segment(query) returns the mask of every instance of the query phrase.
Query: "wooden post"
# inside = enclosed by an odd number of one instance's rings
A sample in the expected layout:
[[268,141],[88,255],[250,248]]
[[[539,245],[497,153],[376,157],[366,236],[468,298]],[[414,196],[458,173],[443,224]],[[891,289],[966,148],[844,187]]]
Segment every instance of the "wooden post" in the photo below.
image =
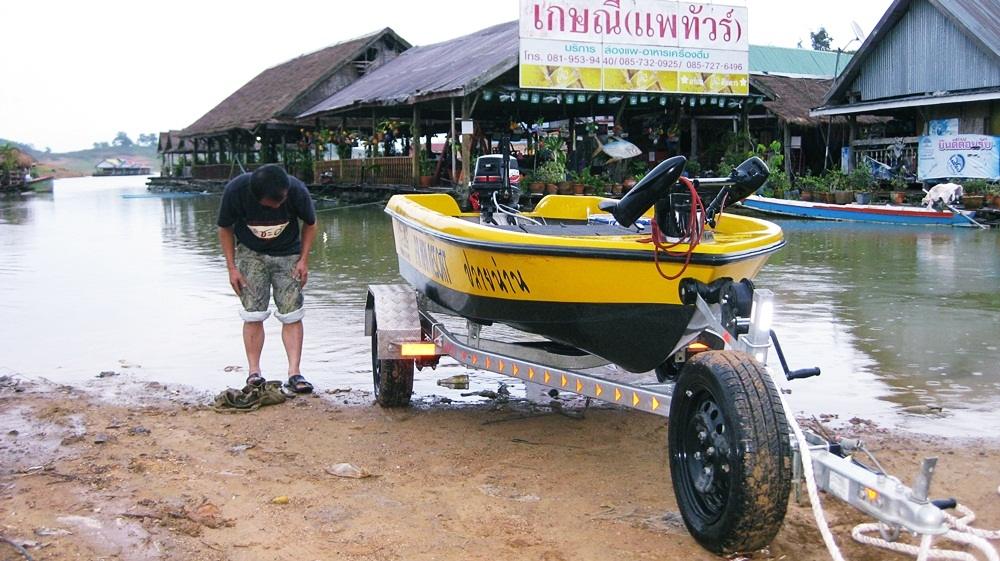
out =
[[791,139],[791,135],[790,124],[786,121],[782,122],[783,137],[784,169],[787,177],[791,179],[792,177]]
[[419,179],[421,172],[420,168],[421,148],[420,135],[421,137],[420,122],[420,110],[418,105],[414,103],[413,108],[411,130],[411,135],[412,139],[411,143],[412,171],[413,185],[419,185]]
[[857,119],[855,115],[848,116],[849,132],[849,137],[848,144],[850,152],[850,156],[848,160],[849,168],[847,171],[853,171],[855,166],[855,159],[853,147],[858,135]]
[[[461,200],[465,201],[468,197],[468,187],[471,171],[471,155],[472,135],[463,134],[461,138],[462,162],[462,181],[458,188]],[[462,99],[462,121],[467,120],[471,118],[472,109],[470,101],[466,95]]]
[[450,100],[450,110],[451,114],[450,129],[450,138],[451,142],[450,146],[451,158],[451,177],[452,181],[457,183],[456,180],[457,155],[455,147],[456,147],[456,139],[455,118],[456,120],[454,99],[453,96]]
[[691,143],[690,160],[698,160],[698,125],[696,117],[692,115],[691,120],[691,125],[690,129],[691,133]]

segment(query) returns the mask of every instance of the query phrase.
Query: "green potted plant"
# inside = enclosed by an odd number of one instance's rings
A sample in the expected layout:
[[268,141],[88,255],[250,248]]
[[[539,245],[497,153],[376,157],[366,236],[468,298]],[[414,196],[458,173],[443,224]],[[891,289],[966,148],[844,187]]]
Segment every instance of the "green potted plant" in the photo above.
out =
[[425,152],[421,151],[419,163],[420,172],[419,185],[424,188],[431,187],[433,183],[433,175],[435,162],[427,157]]
[[848,174],[846,182],[851,191],[853,191],[853,197],[855,201],[860,204],[869,204],[871,200],[871,190],[874,183],[873,178],[868,167],[864,165],[857,166]]
[[1000,209],[1000,184],[991,184],[988,189],[987,194],[988,195],[987,199],[989,203],[993,208]]
[[889,183],[890,191],[890,200],[892,204],[903,205],[906,201],[906,194],[907,184],[905,180],[897,177],[892,179]]
[[566,177],[565,167],[559,162],[555,160],[550,160],[540,165],[535,172],[534,176],[537,180],[542,182],[546,185],[545,189],[548,194],[555,194],[559,188],[558,186],[565,183]]
[[962,185],[963,189],[962,204],[965,209],[970,210],[981,209],[984,204],[989,185],[984,179],[968,179]]
[[545,182],[540,179],[536,173],[529,172],[522,175],[521,181],[522,185],[527,185],[529,193],[542,193],[545,189]]
[[799,188],[800,194],[800,200],[809,202],[814,200],[814,193],[820,189],[821,181],[819,177],[808,175],[796,177],[796,183]]

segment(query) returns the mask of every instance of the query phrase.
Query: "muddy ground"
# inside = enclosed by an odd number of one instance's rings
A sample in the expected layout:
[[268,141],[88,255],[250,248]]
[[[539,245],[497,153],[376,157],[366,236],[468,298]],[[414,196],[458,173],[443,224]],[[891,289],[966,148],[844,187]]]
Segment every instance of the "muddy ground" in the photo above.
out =
[[[576,403],[563,413],[523,403],[452,406],[426,404],[406,410],[381,410],[365,392],[321,393],[247,414],[218,414],[207,407],[208,397],[180,389],[125,380],[99,380],[101,386],[84,389],[4,378],[0,382],[0,537],[22,545],[35,560],[479,560],[717,559],[690,539],[679,517],[666,466],[666,423],[658,417],[618,409],[590,408],[581,417]],[[842,430],[865,438],[889,470],[910,479],[923,455],[940,455],[933,495],[956,496],[979,512],[979,527],[1000,527],[1000,444],[994,440],[954,441],[892,433],[857,420]],[[772,547],[746,556],[755,559],[827,559],[808,507],[793,505]],[[826,498],[832,527],[849,560],[901,559],[905,557],[853,544],[849,528],[866,519]],[[351,463],[372,475],[358,480],[330,474],[339,463]],[[27,558],[7,543],[0,543],[0,561]]]

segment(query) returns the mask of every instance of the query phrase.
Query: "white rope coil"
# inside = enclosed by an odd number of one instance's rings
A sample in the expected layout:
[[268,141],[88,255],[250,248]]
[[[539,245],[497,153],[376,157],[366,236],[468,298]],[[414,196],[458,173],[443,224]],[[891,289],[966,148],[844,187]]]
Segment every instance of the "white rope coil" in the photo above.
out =
[[[882,525],[876,522],[859,524],[852,529],[852,537],[857,542],[895,552],[914,556],[919,561],[927,561],[934,559],[965,561],[982,561],[977,557],[969,552],[931,548],[936,535],[922,534],[919,546],[898,542],[891,542],[881,537],[880,529]],[[783,394],[779,391],[779,397],[791,429],[798,444],[806,486],[813,514],[827,550],[834,561],[846,561],[834,539],[822,508],[813,470],[811,453],[808,443]],[[984,530],[969,526],[975,519],[975,513],[968,507],[958,504],[955,509],[963,516],[957,517],[943,510],[946,522],[952,529],[940,536],[954,542],[970,546],[980,552],[986,561],[1000,561],[1000,556],[994,547],[988,540],[1000,540],[1000,530]],[[767,369],[773,380],[773,373]],[[879,537],[869,535],[875,532]],[[1000,485],[996,491],[1000,495]]]

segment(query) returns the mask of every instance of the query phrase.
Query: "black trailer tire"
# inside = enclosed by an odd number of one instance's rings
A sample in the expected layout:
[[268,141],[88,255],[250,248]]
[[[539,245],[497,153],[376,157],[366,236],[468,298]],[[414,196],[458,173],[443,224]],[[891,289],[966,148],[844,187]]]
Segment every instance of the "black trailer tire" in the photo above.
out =
[[371,338],[372,352],[372,366],[375,400],[381,407],[404,407],[409,405],[412,393],[414,373],[414,360],[390,359],[378,359],[378,336],[377,319],[373,317]]
[[767,546],[780,529],[786,512],[791,483],[792,455],[788,427],[777,389],[763,367],[751,355],[730,351],[709,351],[698,354],[686,363],[673,392],[668,429],[669,460],[674,491],[681,515],[690,533],[705,548],[719,555],[754,551]]

